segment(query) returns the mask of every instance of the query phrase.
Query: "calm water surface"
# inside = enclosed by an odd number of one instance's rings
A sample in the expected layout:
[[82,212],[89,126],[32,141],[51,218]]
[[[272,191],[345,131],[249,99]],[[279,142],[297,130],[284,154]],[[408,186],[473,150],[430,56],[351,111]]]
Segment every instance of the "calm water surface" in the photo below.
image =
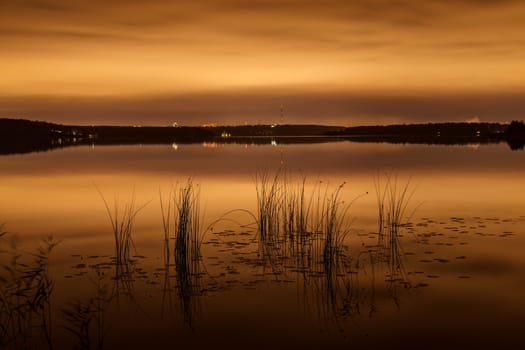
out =
[[[8,348],[105,348],[139,348],[163,346],[192,346],[196,348],[305,348],[391,345],[413,348],[512,347],[525,343],[521,332],[525,318],[525,180],[525,152],[511,152],[506,145],[468,146],[445,146],[333,143],[286,145],[181,145],[78,147],[43,153],[0,157],[0,220],[8,233],[0,238],[4,286],[21,277],[12,270],[26,271],[34,266],[49,266],[44,279],[52,285],[44,309],[35,310],[23,327],[3,331],[3,344]],[[210,226],[203,238],[200,261],[196,261],[185,276],[171,264],[165,264],[159,191],[166,197],[171,188],[191,177],[200,190],[204,228],[231,210],[241,209],[256,213],[255,175],[263,171],[274,173],[283,168],[293,182],[306,178],[306,194],[323,187],[330,193],[344,183],[341,200],[353,203],[349,211],[350,233],[345,237],[342,258],[329,268],[313,247],[308,254],[298,254],[288,242],[260,243],[252,216],[238,210]],[[386,174],[396,178],[400,188],[408,182],[413,193],[405,213],[413,213],[409,224],[401,228],[394,253],[385,254],[378,243],[378,212],[374,180]],[[97,187],[112,206],[114,199],[122,206],[134,195],[137,206],[146,205],[135,218],[133,261],[125,266],[114,265],[114,241],[110,223]],[[44,265],[34,255],[50,235],[56,243]],[[6,326],[10,320],[4,307],[2,321]]]

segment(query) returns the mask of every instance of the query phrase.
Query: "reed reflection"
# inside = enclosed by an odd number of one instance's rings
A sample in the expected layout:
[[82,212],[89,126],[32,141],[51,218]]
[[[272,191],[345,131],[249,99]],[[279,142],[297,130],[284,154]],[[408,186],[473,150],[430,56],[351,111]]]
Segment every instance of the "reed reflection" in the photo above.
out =
[[93,270],[95,277],[90,279],[95,289],[94,295],[89,297],[84,300],[77,300],[70,302],[62,309],[64,325],[63,327],[75,337],[73,348],[82,350],[87,349],[103,349],[105,338],[109,330],[106,319],[106,313],[114,297],[104,272],[99,266],[95,266]]

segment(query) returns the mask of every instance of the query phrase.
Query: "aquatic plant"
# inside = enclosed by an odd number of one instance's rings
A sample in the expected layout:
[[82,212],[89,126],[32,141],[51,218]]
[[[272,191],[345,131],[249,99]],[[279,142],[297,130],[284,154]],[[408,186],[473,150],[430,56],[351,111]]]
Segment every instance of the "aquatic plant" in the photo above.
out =
[[270,176],[268,172],[257,172],[255,176],[255,182],[257,197],[257,224],[259,237],[263,240],[276,237],[280,234],[282,195],[282,189],[280,181],[280,172],[278,171],[274,176]]
[[410,178],[404,184],[399,181],[398,177],[390,174],[384,174],[384,185],[380,176],[374,179],[378,209],[378,248],[379,260],[387,261],[389,265],[389,270],[388,280],[392,282],[403,281],[407,286],[409,283],[406,274],[404,270],[402,258],[403,254],[401,242],[400,240],[403,234],[402,230],[410,225],[410,219],[419,206],[416,206],[411,212],[407,212],[416,188],[411,185]]
[[[0,275],[0,348],[10,346],[17,348],[30,348],[39,341],[39,348],[45,347],[52,348],[51,320],[51,296],[54,287],[54,283],[49,276],[49,257],[52,251],[57,244],[52,237],[48,237],[43,240],[43,245],[37,248],[34,253],[24,254],[18,251],[15,237],[11,242],[11,250],[1,250],[1,253],[10,256],[10,263],[4,265]],[[34,329],[40,330],[39,335],[35,335]],[[1,235],[5,239],[6,232]],[[32,258],[27,260],[27,256]]]
[[259,246],[259,255],[264,262],[263,266],[269,265],[274,272],[279,272],[278,267],[282,265],[282,261],[290,257],[296,260],[298,270],[307,271],[312,265],[319,264],[325,265],[325,270],[332,269],[342,251],[343,243],[350,230],[351,221],[349,215],[350,208],[356,200],[362,197],[364,193],[347,202],[342,197],[343,188],[347,183],[343,183],[332,190],[331,186],[320,181],[313,185],[311,192],[307,192],[307,183],[304,177],[298,181],[281,169],[271,176],[268,172],[257,173],[255,177],[257,197],[257,234]]
[[384,238],[385,220],[385,205],[386,197],[388,186],[383,187],[380,176],[374,176],[374,185],[376,196],[377,205],[378,213],[378,244],[382,244]]
[[285,237],[291,240],[302,239],[308,234],[308,227],[310,216],[313,195],[308,200],[306,193],[306,178],[304,177],[296,184],[290,181],[290,180],[287,176],[283,182],[283,205],[282,209],[283,223],[283,228]]
[[400,227],[404,226],[409,223],[409,221],[413,213],[407,216],[407,208],[416,189],[410,189],[410,178],[404,185],[400,185],[396,176],[392,180],[389,176],[388,180],[388,216],[387,225],[394,230],[396,230]]
[[164,202],[161,192],[159,193],[164,235],[164,254],[165,260],[169,263],[171,255],[169,247],[169,243],[172,238],[175,242],[174,251],[175,262],[181,263],[190,260],[200,258],[200,247],[204,233],[201,229],[200,190],[194,184],[191,178],[187,180],[186,184],[173,189],[169,193],[167,201]]
[[163,252],[164,262],[166,266],[170,263],[170,240],[171,228],[170,230],[172,212],[171,208],[173,199],[172,198],[172,192],[170,192],[169,197],[167,201],[167,205],[166,209],[165,206],[161,191],[159,189],[159,197],[161,209],[162,221],[163,225],[164,241],[163,239],[164,247]]
[[400,184],[398,177],[390,174],[384,174],[385,182],[383,186],[381,177],[378,176],[374,178],[374,183],[376,194],[378,209],[378,232],[381,240],[386,233],[390,238],[396,235],[398,229],[408,224],[417,207],[408,215],[407,209],[416,189],[411,186],[410,178],[405,184]]
[[179,264],[184,263],[190,260],[195,260],[200,258],[200,245],[201,241],[200,232],[200,192],[194,188],[192,180],[190,178],[185,185],[179,189],[178,197],[176,199],[176,215],[174,216],[175,236],[175,259]]
[[123,203],[119,202],[118,198],[115,199],[113,208],[111,208],[101,191],[96,187],[104,203],[109,220],[110,220],[115,244],[115,259],[117,264],[124,264],[129,263],[131,255],[131,250],[134,245],[133,240],[133,228],[136,216],[148,203],[145,204],[137,208],[136,205],[135,193],[133,192],[129,200]]
[[207,230],[202,231],[201,226],[200,191],[191,178],[185,184],[172,189],[165,205],[160,192],[160,198],[164,235],[164,246],[165,268],[168,272],[170,265],[170,249],[169,245],[170,239],[174,239],[174,261],[179,299],[186,323],[192,328],[195,304],[193,296],[200,294],[199,281],[200,277],[200,263],[201,257],[200,248],[203,237]]
[[340,199],[341,191],[345,184],[343,182],[335,191],[328,195],[325,194],[325,197],[322,202],[321,211],[323,213],[319,222],[320,230],[324,235],[324,243],[323,254],[325,265],[327,261],[333,260],[334,254],[338,254],[344,239],[349,232],[349,228],[350,226],[347,217],[348,212],[353,202],[346,203]]

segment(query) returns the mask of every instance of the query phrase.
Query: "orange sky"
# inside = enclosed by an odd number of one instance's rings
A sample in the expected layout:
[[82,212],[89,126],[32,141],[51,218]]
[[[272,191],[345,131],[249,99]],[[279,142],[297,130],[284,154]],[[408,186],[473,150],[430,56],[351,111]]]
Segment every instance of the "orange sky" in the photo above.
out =
[[275,122],[282,104],[289,122],[315,122],[345,124],[410,121],[466,120],[470,119],[499,120],[523,119],[525,78],[525,2],[521,0],[394,1],[380,0],[313,1],[303,0],[209,0],[205,1],[71,0],[0,0],[0,116],[83,123],[121,123],[164,124],[176,119],[187,124],[210,122],[238,123],[249,122]]

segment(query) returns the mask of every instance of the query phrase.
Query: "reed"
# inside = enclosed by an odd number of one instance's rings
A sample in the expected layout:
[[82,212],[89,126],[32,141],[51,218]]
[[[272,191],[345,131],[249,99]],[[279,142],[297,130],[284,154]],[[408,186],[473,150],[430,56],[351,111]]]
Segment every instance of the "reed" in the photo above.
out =
[[403,253],[400,239],[403,234],[403,228],[408,226],[413,215],[419,206],[417,206],[410,212],[409,208],[416,189],[411,183],[411,178],[405,182],[401,182],[397,176],[389,174],[385,174],[383,179],[379,176],[374,179],[378,209],[378,236],[378,246],[385,256],[383,260],[388,261],[390,270],[389,277],[389,281],[407,280],[404,271],[402,257]]
[[164,238],[163,243],[164,243],[163,248],[164,246],[163,252],[164,262],[167,267],[169,265],[171,256],[170,251],[170,243],[171,225],[172,205],[173,197],[173,192],[170,192],[166,205],[163,199],[162,193],[159,189],[159,196],[162,218]]
[[206,233],[201,231],[200,191],[191,178],[183,185],[172,189],[169,194],[166,203],[163,199],[161,191],[159,194],[162,217],[164,238],[164,252],[165,262],[169,264],[171,257],[169,243],[172,238],[175,242],[174,249],[174,262],[181,264],[188,261],[200,259],[200,248],[203,236]]
[[200,251],[201,241],[200,190],[195,188],[192,179],[188,179],[187,183],[179,189],[175,207],[176,209],[174,225],[175,229],[175,262],[177,282],[179,289],[179,299],[186,324],[193,329],[195,310],[198,306],[193,297],[199,293],[199,270],[201,255]]
[[350,224],[347,219],[348,213],[352,203],[345,203],[341,198],[341,192],[345,184],[344,182],[335,190],[330,194],[326,195],[322,202],[323,203],[321,208],[322,214],[319,224],[321,231],[324,235],[323,262],[327,271],[331,271],[335,264],[340,253],[343,241],[350,231]]
[[391,238],[396,235],[397,231],[408,224],[417,207],[408,215],[408,208],[416,189],[411,184],[411,179],[409,179],[403,184],[400,183],[398,177],[390,174],[384,174],[384,185],[380,176],[374,177],[374,184],[376,192],[378,211],[378,231],[380,236],[388,235]]
[[333,190],[330,185],[319,182],[313,186],[311,192],[307,191],[306,177],[297,181],[281,169],[272,176],[265,172],[256,174],[257,210],[257,221],[259,248],[259,255],[263,257],[263,265],[269,265],[274,270],[290,257],[294,258],[298,270],[305,272],[311,270],[312,266],[324,266],[321,274],[332,273],[343,255],[343,247],[345,239],[350,231],[351,221],[349,216],[351,205],[366,193],[360,195],[349,201],[343,199],[344,182]]
[[178,214],[175,217],[175,254],[176,260],[179,264],[194,260],[200,259],[200,246],[201,242],[200,235],[200,191],[194,188],[193,182],[190,178],[185,186],[180,189],[179,191],[176,209]]
[[388,186],[383,186],[380,176],[374,176],[374,185],[376,196],[377,205],[378,213],[378,244],[382,244],[384,239],[385,217],[385,204]]
[[200,266],[201,254],[200,249],[203,237],[207,230],[202,231],[201,226],[200,190],[190,177],[185,184],[172,189],[168,196],[167,202],[164,201],[160,193],[160,198],[164,235],[164,246],[165,270],[169,270],[171,257],[170,248],[170,240],[174,239],[173,260],[175,267],[179,299],[185,321],[189,326],[193,328],[193,316],[195,312],[196,304],[193,297],[199,293]]
[[285,237],[289,239],[293,242],[299,240],[303,240],[308,236],[310,215],[312,206],[312,194],[308,199],[306,192],[306,178],[304,177],[296,185],[287,176],[283,182],[282,190],[283,188],[282,201],[283,205],[282,209],[283,223],[283,229]]
[[131,257],[131,251],[134,246],[133,237],[133,230],[135,219],[138,214],[148,203],[145,204],[139,207],[136,206],[136,200],[134,190],[129,200],[122,203],[116,197],[114,201],[113,207],[111,208],[101,191],[96,187],[103,201],[108,217],[110,221],[114,238],[115,248],[115,260],[118,265],[130,263]]
[[[280,169],[274,175],[267,172],[256,172],[255,177],[255,185],[257,197],[257,213],[253,215],[256,221],[260,263],[264,267],[270,267],[275,276],[283,272],[282,266],[287,254],[287,250],[297,244],[298,231],[307,232],[304,199],[304,184],[299,186],[292,182],[290,176]],[[286,245],[290,242],[290,247]]]
[[309,196],[306,192],[306,179],[304,176],[300,181],[296,181],[288,174],[281,169],[271,176],[268,172],[258,172],[255,176],[255,184],[257,196],[257,214],[252,216],[256,218],[258,237],[262,240],[287,240],[293,243],[299,239],[303,239],[312,233],[312,228],[311,215],[313,207],[313,191]]
[[270,176],[268,172],[261,172],[256,173],[255,179],[257,198],[257,224],[259,236],[261,240],[278,237],[280,235],[281,215],[281,211],[282,189],[280,181],[280,170],[274,176]]
[[388,178],[389,191],[388,192],[388,225],[392,227],[395,230],[408,224],[413,214],[407,215],[407,208],[416,189],[411,187],[409,178],[405,184],[399,184],[397,177],[392,178]]
[[[11,262],[4,265],[0,275],[0,348],[11,346],[15,348],[30,348],[34,343],[39,343],[39,348],[53,348],[51,326],[51,296],[54,288],[54,284],[49,275],[49,259],[51,252],[57,244],[51,236],[43,240],[43,244],[35,252],[28,254],[22,254],[17,250],[16,241],[11,241],[11,250],[2,250],[1,253],[11,257]],[[35,330],[40,330],[39,335],[35,334]],[[25,259],[28,255],[31,259]]]

